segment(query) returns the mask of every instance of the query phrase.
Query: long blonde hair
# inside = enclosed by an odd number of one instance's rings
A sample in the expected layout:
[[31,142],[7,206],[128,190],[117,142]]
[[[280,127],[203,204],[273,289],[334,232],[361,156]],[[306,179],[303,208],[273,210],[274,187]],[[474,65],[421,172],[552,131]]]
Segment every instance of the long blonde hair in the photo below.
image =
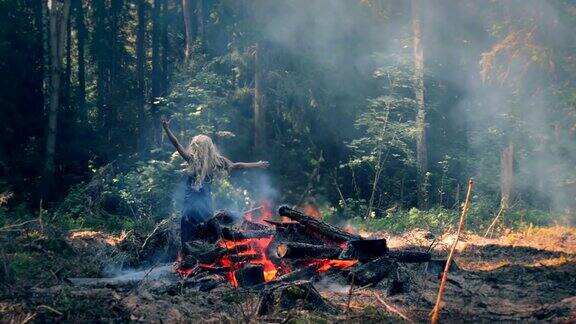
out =
[[205,179],[207,176],[216,177],[222,177],[227,176],[228,172],[232,166],[232,162],[221,154],[214,144],[210,137],[206,135],[198,135],[193,137],[188,148],[189,157],[187,170],[189,174],[195,176],[193,188],[197,190],[201,188]]

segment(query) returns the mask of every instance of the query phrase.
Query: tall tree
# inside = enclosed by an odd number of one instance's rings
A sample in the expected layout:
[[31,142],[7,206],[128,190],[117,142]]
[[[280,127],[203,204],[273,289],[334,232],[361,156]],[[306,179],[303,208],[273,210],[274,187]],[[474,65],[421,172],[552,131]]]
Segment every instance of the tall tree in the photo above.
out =
[[424,97],[424,58],[422,42],[422,36],[420,10],[422,3],[418,0],[411,0],[412,18],[413,40],[414,72],[415,70],[414,80],[414,87],[416,103],[417,107],[416,120],[417,135],[416,139],[418,186],[418,204],[420,208],[427,209],[427,195],[426,180],[428,168],[427,148],[426,137],[426,115]]
[[204,44],[205,40],[205,33],[204,12],[204,0],[197,0],[196,3],[197,26],[197,36],[201,43],[202,44]]
[[193,16],[193,11],[191,5],[190,0],[182,0],[182,8],[183,16],[185,31],[185,62],[190,63],[194,41],[195,41],[194,28],[192,14]]
[[[152,123],[154,131],[154,137],[158,136],[158,111],[157,98],[162,97],[162,83],[163,77],[162,77],[161,54],[161,9],[163,0],[154,0],[152,11],[152,66],[151,85],[152,107]],[[160,141],[155,140],[157,145]]]
[[138,0],[137,17],[138,15],[136,42],[136,63],[137,85],[137,101],[138,121],[137,144],[139,152],[144,152],[145,145],[145,131],[144,133],[146,122],[145,110],[146,96],[145,69],[146,53],[145,49],[146,39],[146,0]]
[[78,66],[77,75],[78,83],[76,95],[76,102],[80,116],[82,122],[86,122],[88,118],[86,104],[86,79],[85,56],[85,44],[87,32],[84,17],[83,0],[74,0],[75,8],[75,13],[77,33],[77,54]]
[[264,50],[262,42],[257,42],[255,46],[254,56],[255,58],[254,93],[254,100],[253,104],[254,110],[254,146],[257,151],[262,151],[266,144],[266,123],[265,116],[266,112],[265,105],[264,90],[265,86],[264,81]]
[[161,88],[163,97],[167,92],[169,84],[168,81],[168,69],[170,49],[170,44],[168,36],[169,32],[169,0],[162,0],[161,25],[161,39],[162,55],[161,59],[162,63],[162,73]]
[[47,7],[49,18],[49,24],[48,28],[49,34],[49,55],[50,59],[49,88],[49,95],[50,101],[48,115],[48,131],[46,141],[45,161],[44,162],[45,180],[48,185],[53,179],[55,168],[55,157],[57,128],[58,114],[60,102],[61,81],[62,69],[62,60],[64,49],[64,42],[70,8],[70,0],[66,0],[61,4],[54,0],[48,0]]

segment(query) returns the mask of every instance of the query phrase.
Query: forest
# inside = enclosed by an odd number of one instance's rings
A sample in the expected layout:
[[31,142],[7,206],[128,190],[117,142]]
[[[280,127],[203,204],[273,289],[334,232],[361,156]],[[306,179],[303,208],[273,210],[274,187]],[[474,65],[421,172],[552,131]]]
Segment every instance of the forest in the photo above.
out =
[[429,312],[436,310],[443,322],[571,321],[576,319],[576,65],[576,3],[569,0],[31,0],[0,0],[0,323],[57,322],[342,322],[438,322]]

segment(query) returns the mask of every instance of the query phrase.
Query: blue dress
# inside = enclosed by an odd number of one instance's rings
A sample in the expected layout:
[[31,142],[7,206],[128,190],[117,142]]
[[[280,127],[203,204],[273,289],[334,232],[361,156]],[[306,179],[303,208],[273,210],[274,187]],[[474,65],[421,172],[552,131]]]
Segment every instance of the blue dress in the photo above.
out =
[[181,220],[181,241],[182,245],[186,242],[196,240],[197,225],[207,220],[213,216],[213,211],[211,193],[211,184],[212,180],[210,177],[206,177],[202,186],[202,187],[197,190],[194,188],[195,176],[189,176],[186,185],[184,203]]

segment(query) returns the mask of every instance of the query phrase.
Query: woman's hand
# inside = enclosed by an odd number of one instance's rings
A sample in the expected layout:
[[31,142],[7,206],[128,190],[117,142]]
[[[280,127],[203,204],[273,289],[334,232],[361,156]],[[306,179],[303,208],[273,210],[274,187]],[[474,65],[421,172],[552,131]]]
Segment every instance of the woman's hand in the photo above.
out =
[[161,123],[164,128],[169,128],[169,122],[171,122],[164,117],[161,117]]
[[258,161],[257,164],[259,168],[265,169],[269,167],[270,165],[271,164],[267,161]]

